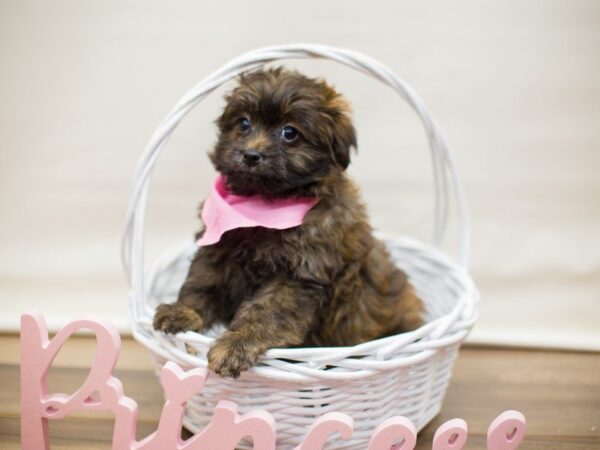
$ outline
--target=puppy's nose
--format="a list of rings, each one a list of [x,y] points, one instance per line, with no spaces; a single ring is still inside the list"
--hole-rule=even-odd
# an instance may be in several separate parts
[[[250,166],[253,166],[259,163],[259,161],[263,159],[263,155],[259,152],[254,150],[246,150],[243,155],[245,163]]]

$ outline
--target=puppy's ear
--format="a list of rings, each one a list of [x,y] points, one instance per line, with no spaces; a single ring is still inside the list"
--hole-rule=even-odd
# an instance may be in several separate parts
[[[333,143],[332,147],[334,160],[338,165],[344,169],[346,169],[350,162],[350,155],[352,147],[356,149],[357,143],[356,133],[349,116],[345,114],[343,114],[334,122]]]
[[[352,123],[350,105],[341,95],[336,92],[329,86],[325,86],[327,97],[327,104],[328,114],[331,120],[330,124],[331,154],[333,161],[343,169],[347,168],[350,162],[350,157],[351,149],[357,147],[356,131]]]

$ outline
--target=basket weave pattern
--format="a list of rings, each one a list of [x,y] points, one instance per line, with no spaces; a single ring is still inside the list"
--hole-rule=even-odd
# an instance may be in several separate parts
[[[468,218],[463,194],[449,151],[438,128],[415,93],[384,66],[368,57],[345,50],[313,45],[295,45],[256,50],[235,59],[200,83],[184,96],[155,132],[138,166],[123,244],[124,264],[132,286],[131,314],[134,337],[151,351],[158,370],[168,359],[188,368],[207,366],[206,355],[214,339],[223,329],[214,329],[206,334],[189,332],[171,336],[152,330],[152,320],[156,306],[161,303],[175,301],[196,248],[192,242],[160,261],[149,275],[144,275],[143,232],[149,177],[157,158],[177,124],[194,106],[217,87],[244,71],[255,69],[277,59],[318,57],[334,60],[372,76],[393,88],[412,106],[422,120],[430,142],[436,190],[436,212],[434,239],[437,243],[443,238],[449,207],[449,195],[453,193],[459,220],[459,264],[453,261],[434,248],[410,239],[385,239],[386,245],[398,266],[406,272],[420,297],[426,303],[426,324],[415,331],[385,338],[350,347],[277,349],[269,350],[258,366],[244,373],[235,381],[213,375],[209,377],[203,391],[188,403],[184,423],[190,430],[197,432],[210,421],[214,407],[219,400],[228,399],[238,403],[241,413],[258,408],[268,410],[277,420],[278,448],[293,448],[300,443],[309,426],[324,413],[336,410],[353,416],[355,428],[351,441],[332,441],[329,448],[351,449],[365,448],[373,430],[386,418],[401,415],[411,419],[419,430],[439,412],[459,347],[476,321],[475,305],[478,294],[466,270],[469,242]],[[239,448],[252,448],[252,443],[242,443]]]

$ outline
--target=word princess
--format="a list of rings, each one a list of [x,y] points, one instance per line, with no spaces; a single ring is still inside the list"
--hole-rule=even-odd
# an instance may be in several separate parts
[[[251,438],[254,450],[275,450],[277,443],[276,424],[272,415],[263,409],[239,415],[237,404],[223,399],[215,407],[212,421],[200,432],[186,440],[181,439],[182,422],[186,403],[194,395],[202,391],[209,373],[206,369],[197,368],[186,371],[170,361],[161,369],[160,380],[166,398],[156,431],[140,441],[135,440],[137,421],[137,405],[134,400],[124,395],[121,382],[112,375],[120,350],[120,337],[113,325],[104,321],[91,319],[75,320],[60,330],[51,341],[42,315],[34,313],[22,315],[21,322],[21,445],[23,450],[50,450],[48,420],[60,420],[75,411],[111,411],[115,418],[112,442],[112,450],[234,450],[240,441]],[[91,330],[95,335],[97,343],[96,353],[86,380],[72,395],[47,393],[46,375],[59,351],[72,334],[82,329]],[[417,431],[411,421],[403,417],[391,417],[384,421],[374,430],[366,450],[384,450],[393,449],[412,450],[416,444]],[[308,430],[303,441],[293,450],[320,450],[334,433],[338,433],[342,440],[352,439],[353,421],[349,415],[333,411],[318,418]],[[525,436],[526,424],[523,415],[515,411],[507,411],[494,420],[488,430],[488,450],[515,450]],[[442,425],[434,435],[432,450],[461,450],[467,439],[467,424],[461,419],[454,419]]]

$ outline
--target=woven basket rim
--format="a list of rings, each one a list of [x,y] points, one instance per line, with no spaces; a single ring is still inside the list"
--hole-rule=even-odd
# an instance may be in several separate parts
[[[338,375],[322,368],[333,355],[339,365],[341,361],[353,367],[353,374],[342,378],[355,378],[366,376],[373,370],[381,370],[415,363],[428,356],[431,352],[462,341],[466,337],[476,320],[477,316],[475,306],[479,298],[479,294],[468,272],[437,248],[410,237],[386,234],[385,244],[408,249],[414,249],[441,265],[446,273],[459,283],[463,291],[458,297],[453,313],[461,318],[452,317],[452,312],[441,316],[412,331],[397,334],[376,339],[352,346],[281,348],[268,350],[261,360],[261,365],[249,370],[262,377],[275,378],[275,372],[281,373],[300,368],[297,364],[283,364],[287,370],[277,367],[282,359],[305,362],[308,366],[305,374],[300,373],[297,381],[304,380],[303,374],[315,376],[314,370],[321,373],[316,378],[341,379]],[[147,306],[145,315],[132,324],[132,334],[140,343],[168,359],[175,359],[189,366],[207,367],[206,357],[190,354],[186,349],[187,344],[199,344],[208,348],[216,337],[190,331],[173,335],[167,335],[152,329],[152,320],[154,308]],[[186,246],[179,246],[175,252],[169,252],[155,264],[149,284],[152,288],[155,277],[166,270],[196,246],[193,242],[186,242]],[[433,335],[445,320],[451,324],[444,333]],[[374,360],[361,360],[356,357],[370,357]]]

